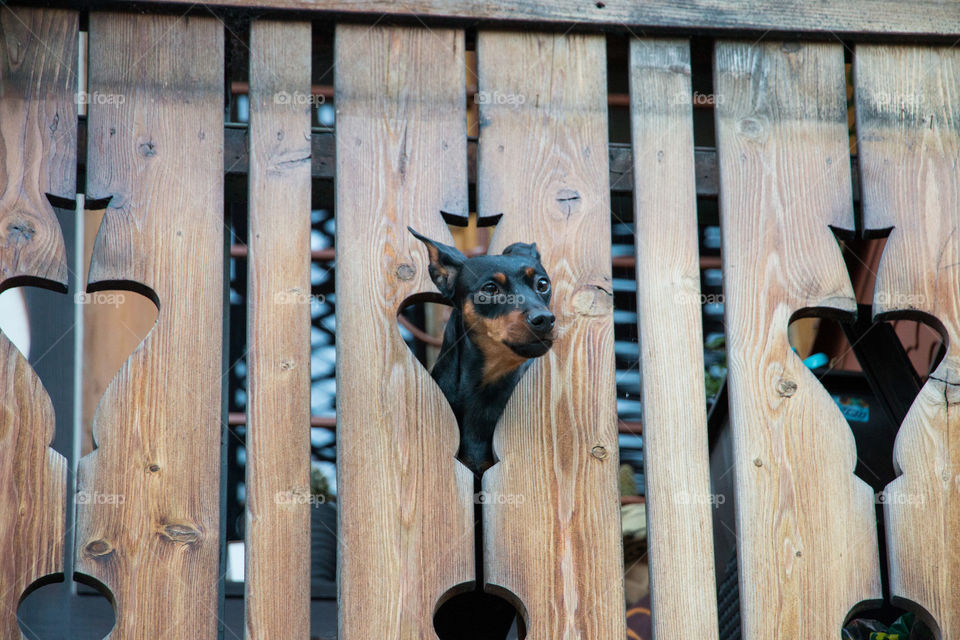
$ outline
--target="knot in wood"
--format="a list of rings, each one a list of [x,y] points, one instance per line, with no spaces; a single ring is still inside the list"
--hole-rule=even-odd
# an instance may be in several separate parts
[[[15,246],[29,243],[36,233],[36,229],[32,223],[28,220],[23,218],[12,220],[7,226],[7,235],[6,242],[7,246]]]
[[[749,117],[739,121],[737,127],[740,134],[746,138],[761,139],[767,129],[766,123],[761,118]]]
[[[947,367],[942,375],[930,375],[929,378],[931,385],[938,385],[942,391],[943,402],[946,407],[960,403],[960,378],[954,370]]]
[[[152,140],[139,144],[138,149],[141,155],[145,157],[154,157],[157,153],[155,144]]]
[[[403,281],[409,281],[416,275],[416,267],[408,263],[402,263],[397,267],[396,272],[397,278]]]
[[[612,311],[613,303],[613,293],[603,287],[595,284],[586,284],[579,289],[572,297],[572,305],[576,314],[583,316],[602,316]]]
[[[565,217],[568,218],[580,207],[581,201],[581,196],[577,191],[567,188],[563,188],[557,192],[556,199]]]
[[[781,378],[776,385],[776,389],[779,396],[784,397],[791,397],[796,393],[798,386],[794,381]]]
[[[201,535],[199,530],[184,523],[172,523],[164,525],[159,533],[171,541],[186,544],[193,544],[199,542]]]
[[[102,539],[98,539],[88,543],[84,548],[85,553],[89,556],[97,558],[111,554],[113,551],[113,546],[107,541]]]

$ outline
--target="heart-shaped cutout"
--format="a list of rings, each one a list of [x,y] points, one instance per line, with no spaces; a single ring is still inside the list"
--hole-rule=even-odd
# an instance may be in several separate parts
[[[159,307],[155,292],[138,283],[128,282],[104,282],[88,288],[87,292],[76,296],[77,304],[83,305],[84,331],[84,351],[87,355],[83,364],[83,393],[82,422],[85,426],[81,447],[81,455],[86,455],[95,447],[89,431],[97,405],[110,383],[131,355],[146,339],[157,323]]]
[[[96,289],[74,296],[74,304],[83,305],[88,331],[85,341],[88,357],[84,380],[86,386],[101,379],[104,388],[156,324],[158,313],[155,293],[136,283],[113,282],[103,283]],[[74,574],[77,585],[66,583],[62,573],[45,575],[33,583],[21,595],[17,613],[19,626],[25,637],[33,639],[64,638],[99,640],[109,635],[116,622],[113,596],[105,585],[90,576]],[[93,446],[87,430],[84,444],[88,452]],[[85,397],[90,398],[90,386],[86,387]],[[93,409],[90,405],[86,424]],[[95,397],[102,395],[102,389]]]

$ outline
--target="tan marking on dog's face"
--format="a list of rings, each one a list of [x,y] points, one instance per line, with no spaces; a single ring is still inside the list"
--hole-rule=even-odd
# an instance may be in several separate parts
[[[525,271],[526,276],[530,278],[532,278],[535,274],[536,270],[532,267],[527,267]]]
[[[504,316],[493,318],[487,318],[477,314],[472,301],[467,301],[463,308],[465,325],[474,342],[483,354],[485,360],[482,381],[484,385],[494,382],[518,368],[528,359],[517,354],[503,342],[522,342],[524,339],[516,340],[511,336],[519,336],[518,325],[521,330],[525,323],[522,311],[516,310]]]
[[[507,278],[505,274],[501,272],[495,272],[492,277],[494,280],[502,285],[506,285],[507,281]]]

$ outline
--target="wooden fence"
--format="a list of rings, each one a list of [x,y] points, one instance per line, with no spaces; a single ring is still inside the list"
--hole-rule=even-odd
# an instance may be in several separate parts
[[[236,0],[216,4],[292,9],[286,17],[252,20],[250,41],[248,417],[246,630],[250,638],[305,638],[309,626],[308,501],[275,499],[309,492],[309,319],[304,301],[309,295],[311,153],[310,82],[311,10],[353,12],[335,33],[339,589],[340,638],[435,638],[431,619],[441,597],[474,581],[473,479],[455,459],[455,420],[441,393],[395,330],[397,310],[410,296],[432,291],[424,248],[406,231],[408,225],[436,239],[450,238],[444,220],[469,216],[464,19],[476,19],[480,132],[476,153],[477,216],[499,219],[491,251],[515,241],[537,241],[553,281],[559,340],[525,375],[504,413],[494,444],[501,462],[483,477],[483,490],[524,500],[483,505],[486,585],[518,602],[531,640],[624,637],[613,341],[605,40],[580,26],[693,28],[718,30],[714,70],[731,415],[734,438],[741,613],[744,638],[836,637],[852,609],[882,597],[873,493],[853,472],[857,453],[850,430],[828,394],[789,346],[787,324],[804,314],[849,315],[857,306],[832,229],[855,231],[842,42],[824,35],[835,30],[865,42],[852,48],[864,230],[892,230],[877,277],[875,315],[921,317],[941,329],[950,347],[906,417],[896,444],[897,479],[885,491],[891,594],[921,612],[939,638],[960,638],[960,441],[957,437],[960,222],[960,51],[946,44],[871,44],[878,36],[958,37],[958,6],[931,2],[901,14],[901,2],[824,2],[814,9],[767,3],[650,3],[649,11],[607,4],[416,2],[411,5],[296,0],[254,3]],[[78,499],[75,531],[64,532],[68,490],[65,460],[50,448],[54,417],[48,394],[22,355],[0,334],[0,595],[0,638],[20,638],[15,606],[32,585],[55,577],[71,554],[79,575],[102,583],[113,597],[117,640],[216,638],[221,535],[220,496],[224,135],[223,24],[208,11],[109,12],[90,8],[87,93],[124,99],[89,101],[86,121],[86,185],[77,185],[77,10],[0,6],[0,289],[28,284],[63,290],[69,269],[53,204],[78,197],[107,204],[86,283],[90,291],[123,288],[147,295],[160,310],[156,325],[109,384],[93,421],[97,450],[80,461],[77,496],[124,495],[121,505]],[[685,38],[633,38],[629,54],[633,181],[654,632],[659,639],[718,637],[703,369],[689,45]],[[733,28],[814,33],[820,41],[733,38]],[[372,24],[378,12],[430,15],[431,23]],[[567,24],[557,31],[497,24],[498,20]]]

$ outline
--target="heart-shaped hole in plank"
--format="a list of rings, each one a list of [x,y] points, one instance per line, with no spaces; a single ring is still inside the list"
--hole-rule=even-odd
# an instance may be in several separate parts
[[[828,316],[806,316],[792,320],[789,331],[791,345],[837,404],[850,426],[856,440],[858,461],[855,474],[879,492],[896,477],[893,466],[893,446],[898,431],[909,409],[927,378],[943,358],[945,351],[945,332],[937,320],[914,313],[873,320],[870,305],[859,305],[856,319],[844,322]]]
[[[410,232],[425,246],[430,279],[452,309],[438,357],[430,372],[451,405],[460,427],[461,439],[457,457],[478,477],[496,462],[492,444],[495,427],[515,387],[533,360],[548,353],[556,337],[555,317],[550,308],[552,289],[549,277],[540,261],[540,254],[535,243],[516,242],[506,247],[500,255],[485,254],[468,257],[455,247],[427,237],[410,228]]]
[[[77,295],[77,302],[83,306],[84,334],[84,345],[82,419],[84,427],[81,443],[81,456],[90,453],[94,449],[90,428],[96,408],[107,387],[130,356],[146,338],[157,323],[159,308],[156,294],[150,289],[138,283],[125,281],[111,281],[98,283],[88,288],[87,293]]]
[[[35,390],[33,399],[20,398],[20,407],[33,407],[26,413],[33,416],[44,415],[43,421],[24,424],[26,414],[14,419],[14,423],[38,435],[47,434],[45,427],[55,420],[47,393],[53,392],[59,433],[49,445],[68,458],[72,452],[71,437],[65,432],[72,424],[71,411],[74,368],[71,364],[75,340],[74,299],[63,295],[68,291],[64,284],[69,270],[65,268],[61,274],[62,282],[29,275],[22,275],[4,280],[0,285],[0,320],[4,334],[0,339],[14,363],[18,358],[9,351],[14,348],[30,365],[26,372],[26,378],[39,377],[46,393]],[[41,576],[25,587],[9,613],[14,615],[20,631],[27,639],[60,638],[100,639],[107,636],[116,623],[111,592],[93,578],[85,580],[90,586],[78,586],[65,581],[62,571]],[[32,501],[30,519],[42,525],[33,533],[20,531],[20,542],[60,529],[62,503],[58,500],[53,503]],[[70,220],[64,231],[72,230],[76,203],[47,195],[61,221]],[[21,499],[29,500],[41,495],[53,498],[55,487],[32,484],[22,488]],[[57,465],[49,458],[48,474],[44,476],[46,482],[62,480],[63,461],[61,457]],[[62,567],[58,561],[54,566],[41,564],[34,566],[30,573],[20,574],[21,579],[37,575],[36,571]],[[32,241],[34,230],[27,226],[16,230],[21,240]],[[41,561],[43,549],[48,547],[41,538],[35,540],[34,558]],[[72,558],[73,550],[69,547],[72,535],[61,540],[67,546],[64,555]],[[68,245],[66,255],[71,256],[73,245]],[[68,558],[66,569],[70,576],[71,568]],[[50,435],[42,435],[45,446]],[[41,513],[45,505],[53,510]],[[68,495],[72,492],[69,487],[64,487]]]
[[[85,429],[82,435],[83,453],[88,453],[94,447],[89,427],[93,411],[105,388],[131,354],[144,340],[157,321],[158,309],[155,292],[137,283],[125,282],[101,283],[86,293],[75,295],[74,303],[82,306],[85,323],[84,341],[88,357],[84,367],[84,387]],[[68,637],[83,640],[104,638],[110,633],[116,622],[112,593],[103,584],[90,576],[75,574],[76,588],[65,582],[63,574],[52,574],[40,578],[28,587],[22,596],[18,610],[18,623],[25,637],[39,639]]]

